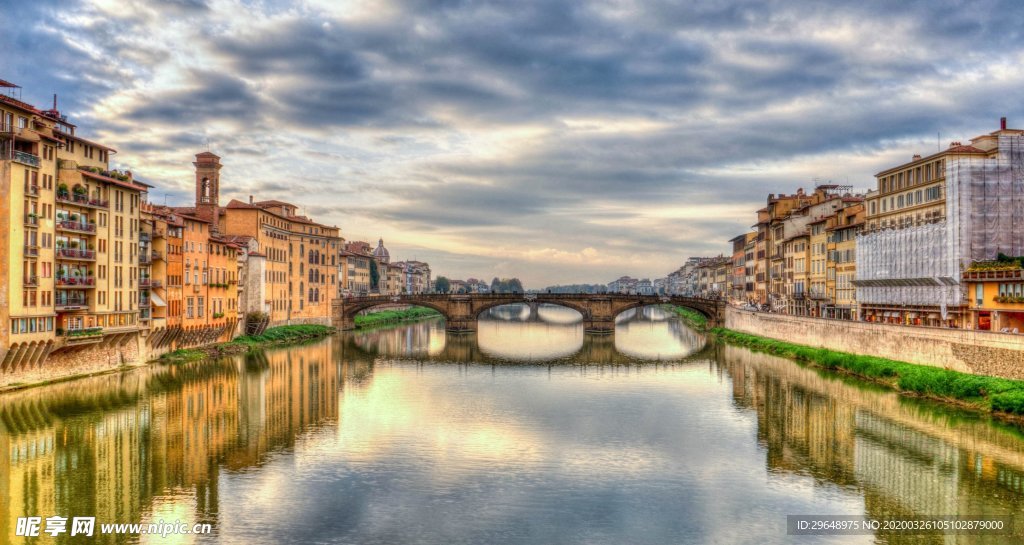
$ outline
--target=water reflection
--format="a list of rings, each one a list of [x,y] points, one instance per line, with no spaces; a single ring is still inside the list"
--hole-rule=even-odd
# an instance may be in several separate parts
[[[1024,515],[1024,439],[1019,429],[975,415],[904,398],[740,348],[709,346],[664,313],[642,311],[621,320],[615,337],[574,336],[580,325],[485,319],[492,333],[446,338],[440,323],[416,323],[388,330],[341,335],[323,342],[207,363],[143,369],[1,395],[0,409],[0,542],[12,542],[18,516],[96,516],[99,522],[147,522],[161,519],[211,523],[217,533],[193,541],[232,543],[786,543],[785,515],[800,513],[899,516],[953,514]],[[542,335],[576,342],[570,355],[555,360],[579,365],[531,365],[524,357],[535,349],[502,344],[503,333],[533,344]],[[883,534],[816,540],[840,543],[1007,543],[1016,538],[1003,536],[897,536]],[[696,350],[668,363],[650,357],[676,345]],[[659,346],[654,352],[624,353],[624,348],[647,344]],[[131,536],[100,536],[99,543],[135,542]],[[565,352],[545,341],[544,354]],[[48,535],[24,542],[50,543]]]
[[[707,345],[705,337],[672,318],[658,307],[647,307],[625,312],[618,318],[615,336],[585,334],[579,312],[554,305],[539,305],[513,304],[491,308],[480,316],[477,333],[446,337],[441,319],[407,324],[390,329],[350,333],[353,346],[374,355],[424,357],[432,360],[469,363],[552,362],[583,364],[625,364],[649,361],[679,361],[694,355]]]

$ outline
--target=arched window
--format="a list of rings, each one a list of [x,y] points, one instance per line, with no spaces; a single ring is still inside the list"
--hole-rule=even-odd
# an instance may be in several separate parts
[[[209,179],[204,177],[201,183],[201,202],[205,203],[209,203],[212,201],[211,196],[212,191],[211,187],[212,185]]]
[[[319,302],[319,290],[317,287],[314,291],[314,300],[315,302]]]
[[[308,297],[310,302],[313,302],[314,292],[313,288],[310,288],[309,290]]]
[[[314,280],[314,270],[312,269],[309,270],[308,279],[311,284]]]
[[[308,255],[308,261],[311,263],[313,263],[314,255],[314,251],[311,249],[310,248]]]

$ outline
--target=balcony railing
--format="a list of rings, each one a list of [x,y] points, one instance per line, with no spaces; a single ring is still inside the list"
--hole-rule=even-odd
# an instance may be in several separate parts
[[[151,299],[149,298],[140,298],[139,303],[139,307],[142,308],[149,308],[151,305]]]
[[[151,255],[153,260],[162,260],[163,258],[163,253],[158,250],[151,250]]]
[[[55,300],[55,305],[57,310],[65,310],[86,307],[88,304],[86,297],[76,297],[69,296],[65,297],[57,297]]]
[[[61,230],[89,233],[96,233],[96,224],[69,220],[57,220],[57,228]]]
[[[95,253],[93,250],[70,248],[57,248],[57,257],[60,258],[80,260],[95,260]]]
[[[149,282],[150,287],[155,288],[161,288],[163,287],[163,283],[161,280],[155,279],[150,279]]]
[[[150,233],[146,232],[140,232],[139,235],[139,240],[145,242],[151,241],[151,237]]]
[[[39,197],[39,185],[29,185],[25,187],[25,192],[26,196],[33,197]]]
[[[29,214],[24,216],[24,224],[27,226],[38,226],[38,216],[31,214]]]
[[[38,286],[38,276],[23,276],[23,285],[26,287],[34,287]]]
[[[101,342],[103,337],[103,328],[99,327],[94,327],[90,328],[86,328],[69,330],[65,334],[66,344],[85,344]]]
[[[67,193],[67,192],[62,193],[58,192],[56,196],[56,201],[77,205],[105,209],[109,207],[109,202],[101,199],[91,198],[86,195],[82,194]]]
[[[139,265],[140,264],[150,264],[151,262],[151,257],[149,253],[141,253],[138,258]]]
[[[22,151],[14,150],[12,153],[12,160],[19,163],[38,168],[41,162],[39,157],[36,155]]]
[[[39,253],[39,249],[38,245],[34,245],[26,244],[24,247],[24,257],[38,257]]]
[[[90,276],[81,276],[77,277],[65,276],[58,276],[56,283],[57,287],[90,288],[95,287],[95,278]]]

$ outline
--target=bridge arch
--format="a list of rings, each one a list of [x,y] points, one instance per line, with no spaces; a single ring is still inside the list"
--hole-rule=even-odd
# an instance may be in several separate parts
[[[576,311],[585,319],[589,316],[589,310],[582,305],[568,301],[556,300],[549,300],[539,297],[535,299],[528,299],[524,296],[521,300],[495,301],[489,301],[476,306],[474,310],[476,319],[484,312],[491,309],[506,305],[525,304],[531,305],[536,304],[547,304],[561,307]]]

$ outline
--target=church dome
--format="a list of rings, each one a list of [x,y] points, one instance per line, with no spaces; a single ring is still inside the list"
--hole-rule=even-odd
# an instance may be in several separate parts
[[[386,263],[389,262],[390,256],[388,250],[384,247],[382,238],[378,241],[378,245],[373,252],[373,256],[377,261]]]

